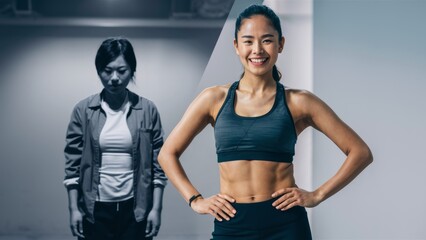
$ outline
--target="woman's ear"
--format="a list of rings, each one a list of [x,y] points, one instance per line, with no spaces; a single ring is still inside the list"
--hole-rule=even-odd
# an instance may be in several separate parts
[[[239,55],[238,47],[238,43],[236,39],[235,38],[233,42],[235,50],[237,55]]]
[[[283,51],[285,42],[285,38],[283,37],[282,36],[279,42],[279,53],[281,53]]]

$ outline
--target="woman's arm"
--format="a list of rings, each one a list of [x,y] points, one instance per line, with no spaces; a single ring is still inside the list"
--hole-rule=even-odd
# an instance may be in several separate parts
[[[150,102],[149,108],[152,124],[152,148],[153,152],[152,156],[153,172],[153,182],[154,186],[159,187],[165,187],[167,183],[167,178],[164,173],[164,172],[159,164],[158,160],[158,156],[161,149],[164,143],[163,137],[164,133],[162,126],[160,115],[154,103]]]
[[[158,162],[158,155],[163,144],[163,135],[164,135],[162,126],[160,116],[157,109],[153,102],[150,106],[151,115],[150,113],[153,129],[153,142],[152,140],[153,155],[152,159],[153,163],[153,183],[154,187],[153,192],[153,206],[149,213],[147,220],[146,233],[146,237],[155,237],[158,233],[161,226],[161,215],[163,203],[163,194],[167,181],[166,177]]]
[[[161,217],[163,198],[164,187],[160,186],[156,186],[158,187],[154,187],[153,194],[153,206],[150,212],[149,213],[147,220],[146,233],[146,237],[153,237],[157,236],[158,233],[161,225]]]
[[[69,188],[67,189],[68,195],[69,208],[70,218],[70,226],[73,236],[76,236],[84,238],[83,231],[83,217],[78,207],[78,189],[76,188]]]
[[[158,159],[163,169],[171,182],[177,189],[185,200],[188,202],[191,197],[199,194],[199,191],[193,185],[188,178],[179,160],[179,158],[197,134],[203,130],[209,123],[213,124],[215,114],[226,96],[226,90],[221,89],[221,87],[213,87],[205,90],[191,103],[181,120],[169,135],[160,152]],[[205,199],[200,197],[191,202],[191,207],[197,212],[203,214],[210,214],[214,216],[220,221],[224,218],[229,220],[229,216],[233,216],[233,211],[235,211],[229,203],[235,200],[226,195],[219,194]]]
[[[78,207],[78,182],[80,170],[80,165],[83,146],[83,138],[82,111],[80,107],[81,103],[74,108],[67,130],[66,137],[66,145],[64,151],[66,161],[65,164],[65,171],[66,175],[63,183],[67,189],[68,197],[68,205],[70,216],[70,228],[73,236],[83,237],[83,229],[82,224],[83,218],[81,213]]]
[[[373,161],[372,153],[366,143],[347,125],[320,99],[313,94],[306,91],[296,91],[290,93],[289,101],[298,133],[310,125],[323,133],[338,146],[347,157],[337,173],[313,192],[309,192],[296,188],[291,188],[281,189],[274,193],[273,197],[282,195],[273,205],[282,210],[285,210],[297,205],[308,207],[314,207],[340,190],[347,185]]]

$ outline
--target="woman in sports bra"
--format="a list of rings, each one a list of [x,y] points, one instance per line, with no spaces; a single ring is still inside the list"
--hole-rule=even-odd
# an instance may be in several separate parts
[[[209,214],[215,217],[213,239],[238,239],[251,240],[290,239],[299,240],[312,239],[305,207],[314,207],[341,189],[354,179],[372,160],[372,155],[366,143],[330,109],[326,104],[313,94],[304,90],[285,89],[279,81],[281,76],[275,65],[279,54],[283,49],[285,40],[282,34],[279,17],[269,8],[262,5],[252,5],[243,11],[236,20],[234,47],[244,68],[244,72],[240,80],[228,85],[207,88],[193,101],[179,123],[168,137],[159,155],[159,161],[167,176],[195,212],[202,214]],[[313,127],[322,132],[329,138],[346,154],[347,158],[336,174],[314,191],[308,191],[298,188],[295,182],[292,163],[297,136],[308,127]],[[219,163],[220,181],[220,193],[204,198],[188,179],[178,159],[195,136],[209,124],[214,127],[217,157]]]

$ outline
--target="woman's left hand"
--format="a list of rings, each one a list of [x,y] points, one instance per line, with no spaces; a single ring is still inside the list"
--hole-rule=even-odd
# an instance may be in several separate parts
[[[147,220],[146,233],[146,237],[153,237],[157,236],[158,233],[161,225],[161,211],[159,210],[152,209],[149,214]]]
[[[287,210],[295,206],[309,207],[308,208],[317,206],[320,202],[319,198],[316,196],[315,192],[309,192],[299,188],[295,187],[291,188],[284,188],[277,191],[272,194],[272,197],[276,197],[281,196],[275,201],[271,204],[277,209],[282,211]]]

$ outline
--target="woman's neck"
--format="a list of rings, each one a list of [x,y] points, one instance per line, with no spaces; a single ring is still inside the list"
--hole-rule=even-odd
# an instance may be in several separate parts
[[[120,108],[123,104],[127,96],[127,90],[120,93],[114,94],[107,91],[104,91],[103,98],[104,101],[108,104],[111,109],[115,110]]]
[[[244,91],[253,92],[263,92],[268,89],[277,87],[275,81],[272,76],[256,76],[252,75],[244,74],[243,78],[240,79],[239,89],[243,88],[246,90]]]

